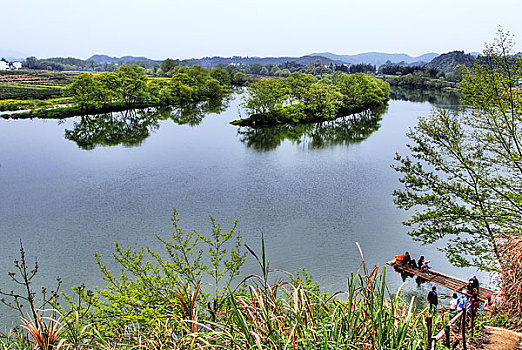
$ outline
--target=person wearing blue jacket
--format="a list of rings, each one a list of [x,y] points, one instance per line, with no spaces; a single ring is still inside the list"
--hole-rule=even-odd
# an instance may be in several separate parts
[[[464,307],[468,308],[469,306],[469,301],[467,300],[466,293],[468,292],[464,289],[463,291],[462,289],[462,294],[458,297],[457,302],[457,311],[462,311]]]

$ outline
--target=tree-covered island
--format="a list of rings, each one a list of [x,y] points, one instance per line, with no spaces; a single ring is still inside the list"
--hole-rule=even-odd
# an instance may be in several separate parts
[[[300,73],[293,73],[287,78],[271,78],[263,79],[249,86],[243,106],[248,114],[247,118],[239,119],[232,122],[233,125],[248,126],[255,126],[304,123],[327,121],[369,109],[383,106],[388,102],[390,94],[389,84],[378,79],[362,73],[348,74],[341,72],[336,72],[319,80],[313,76]]]

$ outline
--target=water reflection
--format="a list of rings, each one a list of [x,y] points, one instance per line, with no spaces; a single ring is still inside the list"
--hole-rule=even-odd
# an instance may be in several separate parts
[[[121,144],[128,147],[140,145],[150,134],[151,132],[159,127],[157,119],[147,116],[147,113],[140,113],[143,111],[131,110],[127,110],[122,112],[114,112],[95,115],[89,115],[80,117],[79,121],[75,121],[71,130],[65,129],[65,138],[76,143],[80,149],[91,150],[98,146],[113,146]]]
[[[374,132],[379,129],[382,116],[387,110],[387,106],[373,110],[369,110],[356,114],[336,119],[335,121],[307,124],[288,125],[270,126],[257,128],[245,127],[238,128],[238,133],[241,142],[253,149],[259,151],[269,151],[275,149],[286,140],[296,144],[303,144],[310,149],[318,149],[330,147],[337,145],[346,145],[359,143],[366,139]]]
[[[122,145],[128,147],[139,146],[154,131],[159,128],[158,120],[170,120],[179,125],[185,125],[196,126],[200,124],[206,115],[213,113],[220,113],[228,108],[229,100],[212,100],[197,104],[180,107],[174,107],[150,108],[138,110],[134,109],[121,112],[113,112],[94,115],[81,116],[78,121],[74,121],[72,129],[65,129],[65,138],[76,143],[80,149],[91,150],[98,146],[111,146]]]
[[[230,101],[229,99],[212,99],[198,104],[186,105],[182,107],[177,107],[173,106],[154,109],[152,112],[158,120],[172,120],[175,124],[182,125],[196,126],[200,124],[207,115],[213,113],[218,114],[223,112],[228,109]]]
[[[436,106],[443,107],[456,107],[460,106],[460,102],[459,95],[456,93],[447,92],[440,90],[425,90],[410,88],[406,87],[394,86],[389,97],[393,100],[398,100],[414,102],[428,102]]]
[[[122,145],[127,147],[138,146],[153,132],[159,128],[159,121],[165,121],[170,120],[178,125],[198,126],[208,114],[214,113],[218,114],[228,109],[232,96],[222,100],[218,99],[206,101],[198,104],[143,109],[84,116],[78,118],[70,129],[65,130],[66,139],[73,141],[82,149],[91,150],[99,146],[109,146]],[[379,123],[383,114],[387,111],[387,106],[377,110],[369,111],[345,117],[329,122],[309,124],[270,126],[259,128],[242,127],[238,129],[239,140],[251,148],[258,151],[265,151],[274,150],[286,140],[290,141],[295,144],[301,144],[310,149],[317,149],[340,145],[347,145],[361,142],[367,138],[380,127]],[[425,91],[400,87],[394,87],[390,97],[394,100],[402,100],[414,102],[429,102],[435,105],[456,108],[460,105],[458,95],[449,93],[433,91]]]

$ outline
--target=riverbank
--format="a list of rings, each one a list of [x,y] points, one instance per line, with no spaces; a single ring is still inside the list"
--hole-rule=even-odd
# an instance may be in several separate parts
[[[390,86],[399,87],[404,87],[412,89],[418,89],[436,91],[440,91],[448,93],[458,93],[459,84],[456,82],[449,81],[443,78],[434,78],[420,74],[415,74],[411,74],[403,75],[379,75],[378,77],[382,79],[390,84]]]
[[[7,99],[0,100],[0,111],[4,111],[2,118],[40,118],[55,119],[94,114],[122,111],[127,109],[169,106],[187,106],[219,99],[223,99],[231,93],[234,87],[231,74],[225,70],[217,68],[209,70],[197,66],[191,67],[181,67],[168,78],[152,78],[146,75],[144,70],[137,66],[123,65],[113,72],[103,72],[66,75],[62,73],[42,72],[16,72],[0,76],[0,93]],[[18,110],[23,112],[10,113]]]
[[[273,126],[291,124],[293,125],[304,124],[320,123],[328,121],[333,121],[340,118],[346,117],[367,111],[371,113],[374,111],[379,111],[386,108],[386,106],[378,106],[373,108],[370,107],[366,108],[362,107],[350,110],[344,110],[333,118],[328,118],[320,117],[305,112],[304,117],[297,119],[289,119],[277,113],[271,114],[253,114],[247,118],[237,119],[230,122],[231,125],[240,126],[246,126],[255,128],[258,127]],[[380,111],[374,114],[382,114]]]
[[[83,108],[79,106],[57,106],[49,108],[40,108],[22,111],[17,111],[12,113],[6,112],[4,114],[0,114],[0,117],[6,119],[30,119],[34,118],[49,119],[61,119],[73,117],[105,113],[124,111],[130,109],[141,109],[151,107],[156,107],[160,106],[159,104],[143,103],[124,104],[114,102],[116,103],[108,103],[102,106],[98,107]]]

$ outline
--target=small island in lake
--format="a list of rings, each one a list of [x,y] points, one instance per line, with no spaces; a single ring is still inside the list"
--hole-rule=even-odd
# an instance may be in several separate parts
[[[245,118],[232,121],[233,125],[257,127],[256,126],[320,122],[332,120],[369,109],[381,107],[388,102],[390,94],[390,87],[388,83],[366,74],[360,73],[350,75],[342,72],[336,72],[319,80],[313,76],[300,73],[293,73],[287,78],[269,78],[260,80],[247,88],[248,94],[243,105],[249,116]]]

